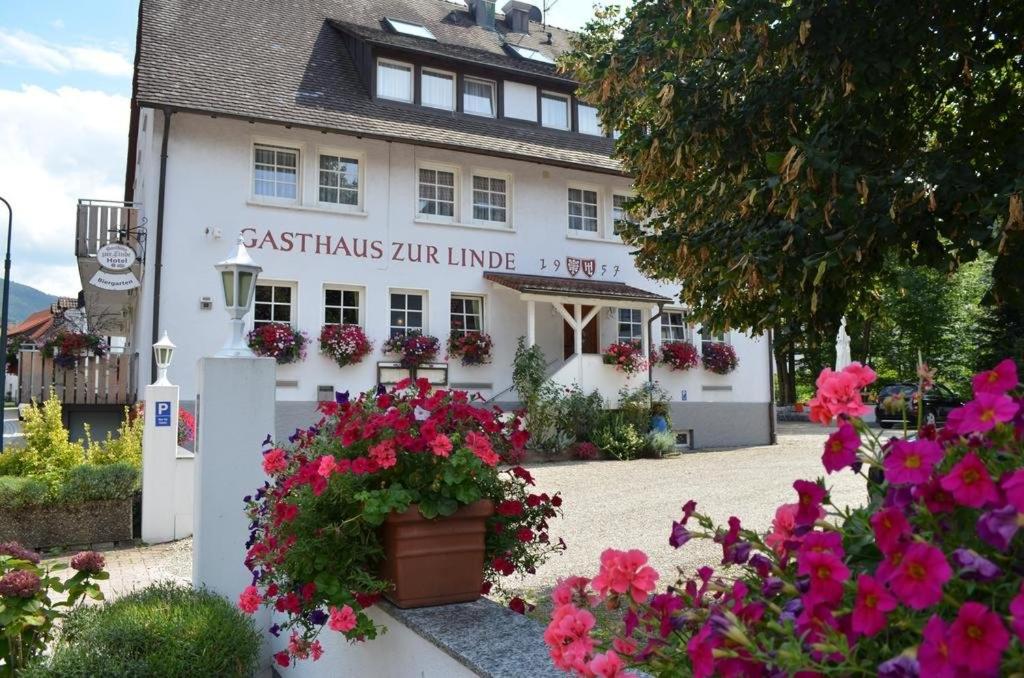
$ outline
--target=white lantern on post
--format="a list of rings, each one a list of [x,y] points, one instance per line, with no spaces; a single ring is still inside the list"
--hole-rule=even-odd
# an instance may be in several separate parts
[[[167,378],[167,372],[172,359],[173,353],[176,347],[170,340],[165,329],[160,340],[153,344],[154,358],[158,371],[158,376],[155,385],[171,385]]]
[[[236,250],[233,256],[214,265],[221,275],[225,308],[232,320],[232,332],[228,341],[217,355],[219,357],[253,357],[254,355],[243,339],[244,329],[244,318],[252,306],[257,278],[262,269],[250,257],[244,245],[243,237],[239,236]]]

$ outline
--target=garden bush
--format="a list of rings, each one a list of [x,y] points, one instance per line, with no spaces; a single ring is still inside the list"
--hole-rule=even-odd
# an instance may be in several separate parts
[[[603,454],[623,461],[636,459],[644,448],[644,439],[633,424],[627,423],[622,413],[618,412],[610,412],[605,414],[594,435],[594,442]]]
[[[569,449],[570,456],[574,459],[587,461],[597,459],[600,451],[597,446],[590,442],[584,442],[574,443]]]
[[[669,420],[668,405],[670,395],[656,383],[645,383],[635,388],[624,387],[619,390],[619,410],[627,423],[631,424],[638,432],[645,433],[650,429],[652,415],[659,414]]]
[[[35,479],[15,476],[0,476],[0,510],[13,510],[44,503],[48,489],[46,484]]]
[[[69,470],[60,498],[65,503],[80,503],[90,501],[121,499],[129,498],[139,486],[139,471],[129,463],[119,462],[105,465],[82,465]]]
[[[165,582],[152,585],[99,607],[79,608],[68,617],[50,659],[24,672],[25,677],[40,678],[44,676],[69,677],[132,676],[137,678],[164,676],[251,676],[256,669],[260,646],[260,636],[249,618],[237,611],[230,603],[213,593]]]
[[[92,441],[87,428],[87,436],[86,457],[90,464],[98,465],[125,462],[141,470],[142,456],[142,440],[144,424],[144,418],[142,414],[142,406],[138,405],[135,409],[127,407],[124,410],[124,417],[119,427],[116,437],[108,431],[104,440],[99,442]]]
[[[645,437],[645,454],[650,457],[659,458],[664,456],[669,453],[675,452],[676,448],[676,443],[675,434],[669,431],[650,431]]]
[[[587,395],[579,386],[575,385],[564,389],[556,398],[554,406],[556,413],[555,428],[578,442],[592,442],[594,430],[600,421],[604,410],[604,400],[596,389]]]
[[[0,475],[26,476],[35,478],[45,483],[52,498],[58,495],[69,470],[85,462],[85,451],[81,441],[72,442],[63,423],[62,404],[51,389],[48,399],[41,405],[26,408],[24,418],[25,447],[0,455]]]

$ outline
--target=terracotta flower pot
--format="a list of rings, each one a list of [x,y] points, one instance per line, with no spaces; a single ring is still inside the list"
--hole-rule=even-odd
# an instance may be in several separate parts
[[[475,601],[480,595],[483,579],[486,521],[493,512],[493,504],[487,499],[461,507],[454,515],[432,519],[425,519],[414,504],[406,512],[389,514],[381,530],[385,556],[380,574],[393,583],[393,589],[384,596],[401,609]]]

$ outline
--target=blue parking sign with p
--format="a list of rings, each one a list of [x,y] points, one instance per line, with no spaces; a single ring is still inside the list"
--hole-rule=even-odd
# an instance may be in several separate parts
[[[171,426],[171,401],[156,401],[155,414],[155,426],[160,427],[167,427]]]

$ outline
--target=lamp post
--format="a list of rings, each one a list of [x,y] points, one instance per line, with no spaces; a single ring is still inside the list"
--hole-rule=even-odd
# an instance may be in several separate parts
[[[6,252],[4,266],[4,277],[2,297],[3,308],[0,317],[0,350],[3,356],[3,368],[0,374],[0,395],[3,399],[4,421],[6,417],[6,384],[7,364],[9,295],[11,256],[11,241],[13,217],[13,211],[9,202],[1,196],[0,200],[6,205],[9,214],[7,234]],[[0,454],[4,453],[4,438],[0,430]]]
[[[216,264],[215,268],[220,272],[225,306],[232,322],[232,332],[227,342],[216,357],[253,357],[254,355],[243,339],[244,319],[252,305],[254,296],[256,279],[262,270],[251,258],[246,250],[242,236],[239,235],[236,252],[229,258]]]
[[[153,344],[154,358],[158,371],[158,376],[154,384],[164,386],[171,385],[167,377],[167,373],[172,357],[174,351],[176,347],[171,341],[165,329],[160,340]]]

